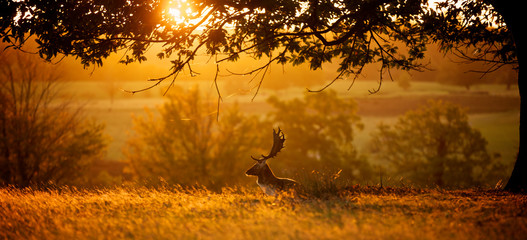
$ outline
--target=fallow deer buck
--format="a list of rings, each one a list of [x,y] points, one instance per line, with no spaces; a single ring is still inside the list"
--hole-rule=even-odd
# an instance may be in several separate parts
[[[257,159],[251,156],[253,160],[257,161],[251,168],[246,171],[246,175],[251,176],[257,176],[257,183],[266,195],[275,195],[277,191],[281,191],[286,190],[293,187],[297,184],[294,180],[286,178],[279,178],[275,176],[270,168],[266,162],[267,160],[276,156],[284,146],[285,137],[283,133],[279,127],[277,133],[273,128],[273,145],[269,154],[266,156],[262,154],[262,158]]]

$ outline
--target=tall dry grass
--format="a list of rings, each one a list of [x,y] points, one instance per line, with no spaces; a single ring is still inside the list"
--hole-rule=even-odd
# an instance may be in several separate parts
[[[286,194],[275,197],[264,196],[257,188],[243,188],[225,189],[220,193],[214,193],[204,189],[184,189],[176,187],[148,188],[121,187],[106,189],[84,190],[69,188],[44,190],[0,188],[0,239],[406,239],[525,239],[527,233],[527,196],[492,191],[478,191],[474,190],[454,191],[424,190],[401,188],[386,188],[353,186],[342,189],[332,195],[325,194],[323,198],[313,197],[296,197]]]

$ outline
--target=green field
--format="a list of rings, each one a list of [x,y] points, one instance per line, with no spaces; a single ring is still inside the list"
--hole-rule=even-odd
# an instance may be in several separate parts
[[[158,189],[121,187],[109,189],[90,190],[60,189],[43,191],[27,189],[0,189],[0,239],[402,239],[406,240],[415,239],[504,239],[508,240],[523,239],[527,236],[527,196],[491,191],[478,191],[474,190],[454,191],[422,190],[396,188],[381,189],[373,187],[353,187],[322,198],[281,196],[275,197],[264,196],[256,187],[248,189],[224,189],[220,194],[204,190],[186,190],[168,187]]]

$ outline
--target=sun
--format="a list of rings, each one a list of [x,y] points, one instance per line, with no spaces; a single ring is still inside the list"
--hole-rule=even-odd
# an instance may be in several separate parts
[[[179,9],[175,8],[169,8],[168,13],[172,16],[170,17],[177,18],[181,18],[181,11]]]
[[[189,17],[192,13],[192,9],[190,6],[189,2],[186,1],[188,0],[171,0],[168,7],[168,13],[170,17],[173,21],[181,23],[189,20]]]

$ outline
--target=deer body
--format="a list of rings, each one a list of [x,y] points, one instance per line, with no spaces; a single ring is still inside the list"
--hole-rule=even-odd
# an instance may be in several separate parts
[[[264,193],[274,196],[277,191],[281,191],[286,190],[295,186],[296,185],[296,181],[286,178],[280,178],[276,177],[265,161],[261,163],[255,163],[255,165],[246,172],[246,176],[247,175],[257,176],[257,183]]]
[[[274,141],[273,146],[270,153],[266,156],[262,155],[262,158],[258,159],[252,158],[257,161],[250,169],[246,171],[246,175],[251,176],[257,176],[257,183],[263,191],[265,193],[268,195],[275,195],[277,191],[281,191],[286,190],[293,187],[297,184],[294,180],[286,178],[280,178],[276,177],[268,165],[266,161],[267,159],[272,158],[283,148],[283,144],[285,140],[283,133],[280,135],[281,131],[279,128],[278,132],[273,131],[273,135]]]

